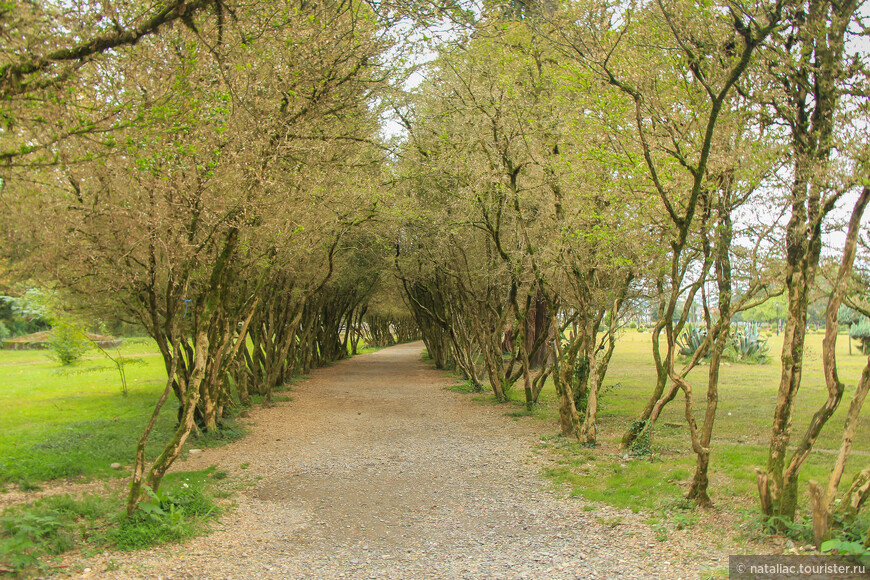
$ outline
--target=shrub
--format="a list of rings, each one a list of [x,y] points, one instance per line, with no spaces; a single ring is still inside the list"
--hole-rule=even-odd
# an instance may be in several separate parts
[[[70,365],[77,361],[89,348],[89,342],[81,331],[70,325],[62,323],[56,325],[52,330],[50,335],[49,344],[51,352],[50,356],[64,366]]]

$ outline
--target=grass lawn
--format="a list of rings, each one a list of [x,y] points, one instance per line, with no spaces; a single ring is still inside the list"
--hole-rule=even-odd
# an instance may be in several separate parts
[[[556,397],[551,382],[543,391],[540,406],[530,419],[520,419],[522,412],[508,412],[520,420],[541,420],[543,432],[551,433],[542,437],[539,446],[556,452],[556,460],[546,473],[557,482],[570,484],[574,494],[620,507],[673,512],[688,488],[695,466],[695,457],[691,449],[682,394],[666,407],[653,432],[652,457],[634,459],[618,449],[620,438],[644,407],[656,381],[649,334],[628,330],[620,336],[605,383],[599,415],[599,448],[587,449],[564,439],[552,431],[558,416]],[[718,410],[712,446],[710,494],[717,508],[747,514],[758,512],[754,467],[765,468],[770,432],[779,381],[781,338],[770,336],[770,361],[763,365],[725,364],[721,370]],[[853,345],[853,355],[849,355],[846,335],[838,339],[838,364],[840,379],[847,385],[843,402],[824,429],[801,473],[801,501],[808,506],[807,483],[811,478],[825,484],[840,444],[844,418],[862,368],[868,360]],[[802,385],[793,421],[792,444],[799,442],[814,412],[827,397],[821,362],[821,333],[808,333]],[[854,473],[870,464],[870,411],[865,410],[854,439],[854,447],[840,489],[846,489]],[[701,422],[705,406],[707,366],[700,366],[688,376],[696,396],[696,416]],[[522,399],[521,389],[515,387],[513,398]]]
[[[109,465],[116,462],[126,466],[134,455],[136,442],[153,410],[154,405],[165,385],[165,367],[153,341],[144,339],[126,340],[119,350],[124,358],[129,393],[123,396],[117,368],[97,350],[91,350],[76,364],[65,368],[48,358],[47,351],[16,351],[0,350],[0,485],[13,481],[26,488],[40,481],[77,476],[127,476],[128,470],[112,470]],[[176,408],[170,401],[165,407],[152,438],[155,449],[168,438],[174,426]]]

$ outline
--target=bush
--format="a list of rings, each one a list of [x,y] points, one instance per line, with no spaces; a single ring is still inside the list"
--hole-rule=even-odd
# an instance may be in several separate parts
[[[88,349],[90,345],[88,341],[82,332],[70,325],[66,324],[58,324],[52,329],[49,341],[51,352],[50,356],[64,366],[70,365],[77,361]]]

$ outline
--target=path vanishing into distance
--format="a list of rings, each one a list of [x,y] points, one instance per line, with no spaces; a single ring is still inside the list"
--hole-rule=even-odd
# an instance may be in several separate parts
[[[416,342],[358,356],[315,371],[293,388],[291,401],[251,412],[249,434],[241,441],[194,455],[176,468],[187,471],[217,465],[231,474],[230,481],[247,478],[251,483],[235,494],[236,507],[222,517],[214,532],[186,543],[133,553],[110,553],[75,562],[88,578],[312,578],[481,578],[559,579],[564,578],[697,578],[703,569],[727,569],[727,556],[709,554],[703,546],[657,541],[644,516],[613,508],[589,505],[554,488],[541,475],[542,461],[533,451],[536,438],[549,432],[543,424],[511,420],[502,406],[476,404],[467,396],[444,389],[458,380],[421,360],[422,343]]]

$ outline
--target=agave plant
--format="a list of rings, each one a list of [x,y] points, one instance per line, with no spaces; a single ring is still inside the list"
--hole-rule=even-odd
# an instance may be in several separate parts
[[[680,356],[693,357],[704,342],[707,336],[707,330],[704,326],[691,324],[687,324],[684,330],[677,339],[677,346],[680,347]]]
[[[732,340],[732,345],[737,355],[738,360],[746,360],[762,362],[766,359],[769,348],[767,344],[767,339],[761,338],[758,323],[751,323],[751,324],[740,327],[735,334]]]
[[[858,321],[850,326],[849,334],[850,338],[854,339],[859,341],[859,348],[863,354],[870,354],[870,320],[863,316],[858,319]]]

